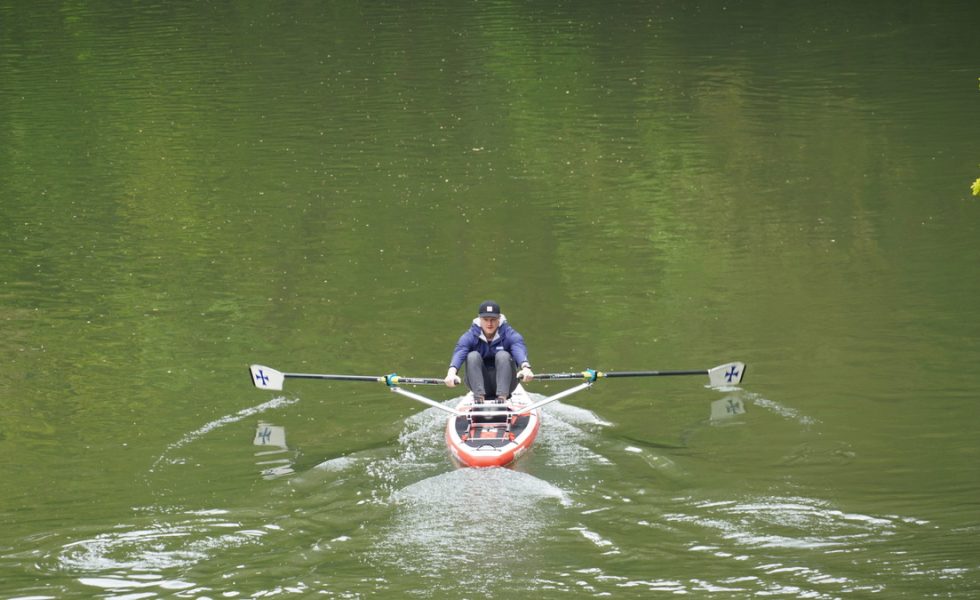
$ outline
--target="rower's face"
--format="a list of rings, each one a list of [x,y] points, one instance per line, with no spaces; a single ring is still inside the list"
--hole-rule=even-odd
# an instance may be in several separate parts
[[[481,324],[481,328],[485,336],[490,340],[499,327],[500,318],[496,317],[481,317],[480,320]]]

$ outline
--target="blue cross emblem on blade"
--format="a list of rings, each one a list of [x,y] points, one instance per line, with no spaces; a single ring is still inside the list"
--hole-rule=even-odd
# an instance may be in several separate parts
[[[263,386],[267,385],[269,378],[264,374],[263,370],[259,369],[256,375],[256,379],[260,381],[262,386]]]
[[[262,444],[268,444],[271,437],[272,433],[270,428],[267,427],[261,431],[258,435],[259,439],[261,440]]]
[[[272,436],[272,430],[267,427],[259,432],[259,438],[263,444],[268,444],[269,440]]]
[[[735,365],[732,365],[728,372],[725,373],[726,380],[730,383],[739,376],[739,372],[737,370]]]

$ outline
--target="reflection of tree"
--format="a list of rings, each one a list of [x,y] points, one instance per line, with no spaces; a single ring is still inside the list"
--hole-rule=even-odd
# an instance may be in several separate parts
[[[76,410],[148,410],[154,403],[191,402],[201,394],[178,395],[190,386],[206,389],[221,359],[279,351],[290,365],[300,356],[319,365],[403,369],[422,374],[445,358],[444,340],[459,334],[457,316],[484,297],[499,297],[522,332],[552,340],[553,351],[538,344],[536,365],[562,359],[561,367],[636,366],[628,354],[662,336],[709,344],[738,327],[725,308],[747,305],[761,316],[778,311],[782,289],[835,303],[842,290],[869,303],[880,293],[850,283],[869,280],[890,252],[900,251],[908,231],[893,222],[894,206],[921,173],[893,157],[936,141],[920,127],[895,128],[895,98],[909,101],[903,90],[924,88],[884,72],[895,50],[909,73],[930,73],[934,51],[951,47],[945,34],[901,44],[903,28],[939,19],[926,4],[906,23],[883,22],[879,11],[858,4],[844,16],[787,5],[780,29],[735,27],[731,12],[637,3],[541,5],[503,2],[471,15],[360,4],[362,10],[339,10],[329,3],[294,3],[274,12],[232,4],[186,3],[152,11],[91,14],[86,3],[72,2],[0,31],[0,154],[2,238],[11,258],[0,265],[4,279],[21,286],[0,312],[14,325],[0,347],[17,347],[20,372],[33,374],[45,424]],[[823,272],[817,278],[796,268],[794,261],[806,253]],[[627,329],[640,341],[631,347],[611,333]],[[762,218],[750,223],[738,220],[746,207]],[[747,302],[759,289],[776,290],[771,297]],[[839,35],[838,20],[860,34]],[[759,274],[733,282],[728,273]],[[121,398],[102,399],[115,385]]]

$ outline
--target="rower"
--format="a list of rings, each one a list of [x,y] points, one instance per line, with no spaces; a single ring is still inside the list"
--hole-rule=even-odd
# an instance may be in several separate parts
[[[453,387],[461,382],[458,372],[462,364],[466,365],[465,376],[466,384],[472,393],[475,404],[482,404],[488,401],[503,406],[517,387],[519,381],[531,381],[533,376],[523,336],[509,324],[495,301],[488,300],[480,304],[477,316],[468,329],[459,338],[454,349],[445,380],[446,386]]]

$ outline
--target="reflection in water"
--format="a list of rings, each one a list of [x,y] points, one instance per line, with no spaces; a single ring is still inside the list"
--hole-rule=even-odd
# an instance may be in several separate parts
[[[745,412],[744,404],[739,396],[733,395],[728,397],[713,401],[711,405],[710,418],[711,421],[725,421]]]
[[[168,458],[171,453],[204,436],[214,430],[227,425],[241,421],[246,418],[266,411],[280,408],[296,403],[299,399],[290,399],[283,397],[278,397],[253,407],[243,409],[234,414],[221,417],[208,423],[194,431],[186,434],[177,441],[169,445],[153,464],[151,471],[155,469]]]
[[[285,427],[259,422],[252,445],[264,447],[271,447],[275,449],[256,452],[255,456],[261,459],[257,463],[262,469],[262,476],[266,479],[272,479],[293,473],[292,460],[284,457],[272,458],[277,455],[281,455],[288,452],[285,435]]]

